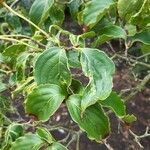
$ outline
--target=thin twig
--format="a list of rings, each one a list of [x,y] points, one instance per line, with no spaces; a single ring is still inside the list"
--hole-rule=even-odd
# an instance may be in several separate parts
[[[21,18],[26,21],[33,26],[38,30],[44,35],[48,38],[49,38],[49,34],[48,34],[43,30],[40,28],[35,24],[31,21],[22,15],[13,10],[13,9],[6,4],[6,2],[2,2],[2,5],[5,7],[11,12]]]
[[[132,130],[129,130],[130,134],[134,137],[135,142],[142,148],[144,148],[142,144],[140,142],[141,139],[144,138],[149,137],[150,135],[150,133],[148,133],[149,129],[149,127],[147,127],[145,133],[144,134],[139,136],[135,134]]]
[[[66,146],[67,147],[69,147],[71,143],[73,143],[76,139],[76,135],[73,135],[71,139]]]
[[[17,4],[18,4],[20,0],[16,0],[9,6],[12,8]]]
[[[104,145],[106,146],[108,150],[115,150],[110,146],[109,142],[108,144],[106,140],[103,140]]]
[[[118,57],[127,61],[129,61],[136,64],[144,66],[150,69],[150,65],[139,61],[135,60],[131,58],[128,58],[124,56],[122,56],[118,54],[116,54],[116,57]]]
[[[79,150],[80,148],[80,134],[82,133],[77,133],[76,146],[76,150]]]
[[[2,117],[3,118],[10,124],[13,122],[6,116],[2,113],[0,113],[0,114]]]
[[[20,38],[24,38],[28,40],[30,40],[37,44],[43,48],[46,48],[46,46],[40,42],[36,40],[31,37],[24,35],[17,34],[15,35],[1,35],[4,37],[10,37],[8,38],[13,37]]]
[[[62,143],[68,142],[67,141],[69,138],[71,133],[69,132],[65,138],[61,140],[57,141],[59,142]]]
[[[130,99],[137,94],[137,93],[142,91],[147,83],[149,82],[150,78],[150,74],[149,74],[146,76],[145,77],[141,82],[135,89],[134,91],[125,98],[125,102],[126,101],[132,100]]]
[[[146,57],[150,55],[150,53],[147,53],[141,56],[137,57],[137,59],[143,59],[141,58]]]
[[[119,58],[123,59],[129,62],[130,61],[131,63],[136,63],[131,65],[135,65],[138,64],[138,65],[141,65],[144,66],[150,69],[150,65],[136,60],[131,58],[129,58],[127,57],[128,54],[127,54],[127,51],[125,52],[125,56],[119,55],[119,54],[116,54],[112,57],[113,60],[114,58],[119,57]],[[115,50],[110,42],[107,42],[108,45],[113,52],[115,52]],[[138,59],[142,58],[142,56],[137,58]],[[126,50],[128,46],[126,45]],[[146,56],[150,54],[147,54],[145,56]],[[144,57],[144,56],[143,57]]]
[[[23,42],[23,41],[12,38],[8,38],[6,37],[0,36],[0,39],[3,40],[14,42],[16,42],[27,46],[28,47],[32,48],[33,49],[40,50],[40,51],[42,50],[38,48],[28,44],[29,43]]]
[[[7,71],[2,69],[0,69],[0,72],[8,75],[10,72],[11,74],[11,71]]]
[[[111,50],[111,51],[115,53],[115,51],[111,43],[109,42],[106,43],[109,45],[109,46]]]

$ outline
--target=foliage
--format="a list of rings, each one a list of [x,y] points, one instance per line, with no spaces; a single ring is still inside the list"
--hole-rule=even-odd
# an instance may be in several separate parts
[[[150,37],[150,6],[150,0],[90,0],[86,1],[80,0],[65,0],[61,1],[55,0],[39,0],[27,1],[21,0],[15,3],[11,0],[6,1],[8,2],[0,1],[0,85],[1,83],[0,92],[0,125],[0,136],[5,135],[5,139],[3,138],[0,145],[3,150],[28,150],[32,149],[37,150],[43,148],[47,150],[59,149],[66,150],[67,148],[55,140],[47,128],[43,128],[43,124],[51,118],[62,104],[66,105],[73,121],[77,123],[81,130],[86,132],[89,138],[98,142],[101,142],[108,137],[111,131],[109,117],[105,108],[111,109],[121,121],[129,124],[136,120],[135,116],[127,114],[124,102],[120,96],[116,92],[112,90],[113,86],[113,76],[115,73],[115,65],[111,58],[103,51],[98,48],[100,45],[108,43],[113,40],[119,39],[127,48],[132,48],[135,43],[141,44],[143,52],[149,53]],[[11,96],[8,96],[8,101],[15,100],[18,95],[23,95],[25,112],[32,118],[37,118],[32,121],[40,127],[34,129],[30,134],[28,123],[22,123],[21,119],[18,123],[13,123],[8,119],[5,111],[2,111],[6,108],[6,98],[4,98],[5,93],[11,93]],[[80,26],[83,32],[78,35],[64,29],[63,23],[65,22],[65,16],[67,10],[73,21]],[[86,86],[75,78],[72,69],[81,70],[84,77],[89,79]],[[87,46],[86,40],[91,39],[91,46]],[[7,126],[6,131],[2,126]]]

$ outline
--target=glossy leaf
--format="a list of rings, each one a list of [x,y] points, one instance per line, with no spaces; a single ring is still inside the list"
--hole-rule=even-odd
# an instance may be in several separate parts
[[[60,86],[69,86],[71,82],[71,75],[68,65],[69,67],[68,62],[65,50],[58,47],[53,47],[45,51],[40,55],[35,64],[35,68],[34,72],[35,80],[37,83],[38,84],[44,84],[48,83],[52,84],[56,84]]]
[[[150,29],[145,29],[144,31],[137,33],[133,36],[131,37],[132,43],[136,42],[139,41],[137,42],[142,42],[143,44],[150,45]]]
[[[46,85],[41,85],[34,89],[28,96],[25,102],[25,109],[27,113],[37,116],[39,120],[46,121],[48,120],[50,116],[52,116],[59,107],[64,99],[65,97],[63,93],[63,92],[59,86],[50,84],[44,84]]]
[[[126,39],[126,33],[121,27],[114,25],[109,25],[101,29],[99,35],[98,33],[98,38],[96,40],[93,44],[94,48],[95,47],[104,43],[112,39],[123,38],[121,39]]]
[[[19,138],[14,142],[13,142],[11,147],[10,150],[39,150],[41,146],[43,143],[43,142],[40,138],[40,137],[34,134],[28,133],[30,134],[26,134],[26,135]]]
[[[73,120],[78,124],[81,129],[85,131],[90,139],[95,140],[98,142],[100,142],[109,135],[110,130],[108,117],[106,116],[101,107],[98,103],[87,108],[83,114],[81,114],[81,105],[82,97],[79,95],[71,95],[67,101],[66,101],[69,112]]]
[[[79,22],[82,23],[87,26],[91,28],[99,21],[101,20],[103,16],[107,13],[109,8],[114,4],[114,1],[112,0],[99,0],[101,1],[96,0],[92,0],[92,1],[87,2],[83,11],[79,13],[78,19],[79,17]]]
[[[67,150],[67,148],[61,144],[57,142],[54,142],[52,145],[47,147],[46,150]]]
[[[109,97],[102,101],[99,101],[100,103],[103,107],[107,107],[114,111],[116,115],[117,116],[121,118],[125,116],[126,114],[125,105],[123,101],[120,96],[118,96],[116,92],[112,92]]]
[[[35,0],[33,4],[32,5],[31,9],[30,10],[30,17],[31,21],[38,25],[42,24],[48,16],[50,8],[51,8],[54,3],[54,0]]]
[[[113,84],[112,81],[112,75],[114,74],[115,70],[115,66],[111,59],[103,52],[97,49],[85,48],[84,47],[81,51],[81,56],[80,60],[82,67],[83,72],[85,75],[85,76],[89,77],[89,84],[85,90],[81,104],[82,109],[83,111],[89,106],[95,103],[99,100],[97,99],[103,100],[107,98],[111,92]]]

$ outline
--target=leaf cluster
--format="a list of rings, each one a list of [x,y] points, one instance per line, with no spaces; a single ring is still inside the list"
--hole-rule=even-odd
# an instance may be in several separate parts
[[[98,48],[100,45],[105,44],[113,40],[118,40],[123,41],[126,47],[131,48],[136,43],[143,45],[143,52],[150,47],[150,0],[91,0],[87,1],[79,0],[64,1],[50,0],[41,0],[27,1],[21,0],[18,4],[13,3],[12,9],[8,4],[12,4],[11,0],[7,2],[0,1],[3,7],[0,8],[0,85],[0,106],[5,107],[3,95],[8,91],[12,95],[8,97],[9,101],[16,98],[20,94],[25,98],[24,104],[25,112],[30,116],[36,117],[38,121],[45,122],[49,120],[64,102],[71,117],[78,125],[82,131],[86,132],[89,139],[101,142],[111,133],[109,117],[105,110],[109,109],[123,122],[129,124],[136,120],[135,116],[127,114],[124,102],[120,96],[113,90],[113,76],[115,73],[115,65],[111,58],[102,50]],[[4,149],[19,150],[42,149],[51,150],[56,149],[60,150],[67,149],[61,144],[57,142],[46,128],[37,127],[35,133],[26,133],[25,127],[20,123],[11,123],[7,123],[8,129],[4,131],[6,136],[2,145]],[[65,19],[69,16],[80,28],[82,33],[78,34],[64,29],[64,25]],[[81,81],[76,78],[77,75],[73,73],[73,70],[80,70],[82,75],[89,80],[86,85]],[[90,46],[86,45],[89,38],[91,41]],[[0,110],[0,114],[5,115],[4,111]]]

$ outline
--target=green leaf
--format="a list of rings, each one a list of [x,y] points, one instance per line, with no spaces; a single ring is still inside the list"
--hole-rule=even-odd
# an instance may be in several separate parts
[[[93,31],[88,31],[90,32],[86,32],[80,35],[78,36],[83,39],[92,38],[96,36],[96,33]]]
[[[81,65],[79,59],[79,55],[78,51],[72,50],[68,51],[67,52],[68,62],[70,67],[73,68],[81,68]]]
[[[114,74],[115,70],[115,66],[112,60],[103,52],[97,49],[86,48],[82,48],[84,49],[81,49],[81,56],[80,60],[82,67],[83,72],[85,75],[85,76],[89,77],[89,83],[86,89],[85,90],[81,104],[82,111],[83,111],[89,106],[97,102],[99,99],[102,100],[106,99],[110,94],[112,90],[113,83],[112,82],[112,75]]]
[[[73,0],[72,2],[68,4],[69,9],[72,17],[73,17],[74,20],[77,20],[77,14],[79,10],[80,4],[81,6],[81,1],[79,0]]]
[[[50,116],[52,116],[59,107],[61,104],[65,97],[62,90],[61,89],[58,85],[46,84],[45,85],[41,85],[34,89],[28,96],[25,102],[25,109],[27,113],[37,116],[39,120],[46,121],[48,120]]]
[[[109,122],[108,118],[105,114],[101,107],[98,103],[87,108],[83,114],[81,116],[81,105],[82,97],[79,95],[71,95],[67,101],[66,101],[69,112],[73,120],[77,123],[78,123],[79,127],[84,131],[85,131],[90,139],[95,140],[98,142],[100,142],[109,135],[110,131]]]
[[[121,118],[125,116],[126,114],[126,110],[125,105],[123,101],[120,96],[118,96],[116,92],[112,92],[109,97],[102,101],[99,101],[100,103],[103,107],[107,107],[114,111],[116,115],[117,116]]]
[[[150,29],[145,29],[144,31],[137,33],[133,36],[131,37],[132,43],[133,45],[133,43],[139,41],[137,42],[142,42],[143,44],[150,45]]]
[[[150,53],[150,45],[148,45],[144,44],[141,49],[141,50],[143,54],[147,54]]]
[[[133,15],[139,11],[141,7],[144,0],[118,0],[118,7],[117,5],[118,9],[118,12],[120,16],[121,17],[126,20],[129,21],[132,15]]]
[[[39,127],[41,128],[38,127],[36,131],[36,132],[40,137],[41,139],[49,143],[49,144],[53,143],[54,140],[52,136],[49,131],[45,128]]]
[[[33,134],[29,133],[31,134],[26,134],[26,135],[19,138],[14,142],[13,141],[12,146],[10,150],[39,150],[41,146],[43,143],[43,142],[40,138],[40,137],[34,134]]]
[[[44,84],[48,83],[52,84],[56,84],[60,86],[69,86],[71,82],[71,75],[68,65],[69,67],[68,62],[65,50],[58,47],[53,47],[43,52],[39,57],[36,62],[35,67],[34,73],[35,79],[35,80],[37,83],[38,84]]]
[[[10,110],[11,106],[10,108],[11,104],[11,100],[9,99],[5,96],[5,97],[1,95],[0,96],[0,113],[4,114],[8,112],[9,110],[10,112]]]
[[[35,0],[33,4],[32,5],[31,9],[30,10],[30,17],[31,21],[40,26],[46,19],[48,17],[50,8],[51,8],[54,3],[54,0]]]
[[[0,53],[0,64],[4,62],[4,55],[3,57],[2,53]]]
[[[31,85],[31,82],[32,84],[35,84],[33,83],[33,77],[31,76],[31,77],[26,78],[26,80],[23,80],[23,81],[19,82],[19,84],[18,83],[16,89],[11,93],[13,98],[16,97],[20,93],[27,90],[30,86],[33,86]],[[11,83],[12,81],[10,81]],[[13,82],[15,82],[14,80]],[[13,79],[10,79],[13,80]],[[12,77],[11,77],[12,78]]]
[[[49,13],[50,20],[52,21],[52,24],[58,25],[62,25],[63,22],[65,18],[64,10],[59,7],[59,5],[53,5],[50,10]]]
[[[27,65],[27,61],[28,61],[31,54],[29,53],[23,52],[25,53],[20,54],[17,58],[15,67],[16,71],[16,77],[17,81],[20,81],[25,80],[25,74],[26,76],[25,72],[26,74]]]
[[[126,24],[125,26],[125,30],[127,30],[128,37],[129,36],[133,36],[137,33],[136,29],[137,31],[136,26],[130,24]]]
[[[70,92],[71,93],[78,94],[82,94],[84,90],[84,88],[81,82],[77,80],[73,79],[71,84],[69,88]]]
[[[20,3],[20,5],[24,8],[25,12],[29,12],[30,10],[31,5],[33,1],[34,0],[21,0]]]
[[[74,47],[85,47],[85,40],[83,38],[84,35],[82,34],[78,36],[73,34],[70,34],[69,32],[69,39],[71,43]],[[86,33],[85,32],[85,34],[86,34]],[[83,35],[83,36],[82,37],[82,35]]]
[[[14,44],[10,46],[5,49],[3,53],[4,56],[13,57],[17,57],[18,55],[26,50],[26,45],[18,44]]]
[[[0,82],[0,92],[2,92],[6,90],[7,90],[8,87],[7,86],[5,83],[1,83],[1,80]]]
[[[13,30],[13,33],[15,31],[17,33],[21,33],[22,27],[20,20],[18,16],[14,16],[11,12],[10,14],[7,14],[6,17],[6,21]]]
[[[136,14],[131,17],[131,23],[138,26],[139,27],[143,27],[147,25],[149,22],[150,24],[150,14],[149,16],[150,12],[150,0],[144,0],[145,1],[142,0],[140,1],[144,1],[142,3],[142,5],[140,9]]]
[[[67,150],[67,148],[61,144],[57,142],[55,142],[50,146],[45,149],[48,150]]]
[[[101,20],[103,16],[107,13],[111,5],[112,6],[114,4],[115,4],[113,0],[99,0],[101,1],[95,0],[94,0],[87,2],[85,5],[85,6],[84,10],[79,13],[78,18],[80,23],[82,23],[87,26],[91,28]]]
[[[110,39],[115,39],[119,38],[126,39],[126,33],[121,27],[114,25],[109,25],[101,29],[98,35],[98,38],[96,40],[93,44],[94,48],[95,47],[104,43],[107,41],[112,40]]]
[[[10,125],[7,129],[5,134],[5,138],[6,144],[10,138],[13,142],[14,141],[18,138],[23,135],[24,131],[24,129],[22,125],[20,124],[14,123]]]
[[[138,119],[133,115],[126,115],[123,119],[124,122],[128,124],[130,124],[136,121]]]

